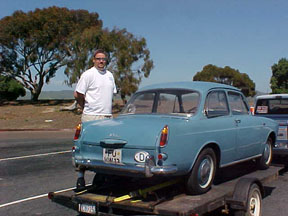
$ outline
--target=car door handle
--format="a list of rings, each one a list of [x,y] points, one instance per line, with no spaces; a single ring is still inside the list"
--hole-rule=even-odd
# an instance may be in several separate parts
[[[241,120],[239,119],[235,119],[235,123],[237,124],[241,123]]]

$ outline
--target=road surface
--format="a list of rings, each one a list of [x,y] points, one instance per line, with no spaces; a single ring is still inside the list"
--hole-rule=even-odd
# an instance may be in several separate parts
[[[74,211],[51,202],[47,197],[47,193],[52,191],[73,190],[77,178],[77,174],[74,170],[71,163],[71,148],[73,144],[73,140],[74,131],[45,131],[3,132],[0,132],[0,215],[6,216],[35,215],[49,215],[74,216],[79,215]],[[288,173],[286,168],[281,173],[278,180],[271,183],[267,186],[268,192],[263,201],[263,216],[269,216],[273,215],[282,216],[286,216],[288,209],[287,203],[288,199]],[[92,173],[86,172],[86,181],[90,184],[93,177]]]

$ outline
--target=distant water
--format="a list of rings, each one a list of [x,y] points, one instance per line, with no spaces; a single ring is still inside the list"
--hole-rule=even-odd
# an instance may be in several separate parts
[[[39,99],[45,100],[56,99],[74,99],[73,92],[73,90],[63,90],[61,91],[42,91],[39,97]],[[26,94],[24,97],[20,97],[16,99],[18,100],[30,100],[31,98],[31,93],[27,91],[26,90]],[[113,98],[120,99],[120,97],[121,96],[117,95]],[[129,98],[128,95],[127,98]]]
[[[74,99],[73,92],[73,90],[63,90],[61,91],[42,91],[39,97],[39,99]],[[16,98],[19,100],[30,100],[31,98],[31,93],[27,91],[26,90],[26,95],[23,97]]]

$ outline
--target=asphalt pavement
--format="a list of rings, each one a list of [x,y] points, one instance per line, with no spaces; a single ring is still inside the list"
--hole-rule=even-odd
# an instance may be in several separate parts
[[[75,172],[71,162],[71,149],[73,145],[73,141],[74,131],[70,130],[62,130],[58,131],[0,131],[0,216],[37,215],[55,215],[68,216],[79,215],[74,211],[51,202],[47,197],[48,192],[52,192],[64,190],[73,190],[77,177],[77,173]],[[88,173],[86,176],[87,183],[91,183],[93,175]]]
[[[0,215],[16,216],[21,215],[56,215],[69,216],[78,215],[78,213],[65,207],[59,205],[50,201],[47,197],[47,193],[52,191],[71,190],[74,188],[77,177],[77,173],[75,172],[71,162],[71,149],[73,145],[74,130],[65,130],[49,131],[35,130],[33,131],[0,131]],[[279,175],[278,179],[266,185],[267,192],[263,200],[263,216],[277,215],[278,216],[286,216],[288,209],[287,203],[288,199],[288,169],[283,168]],[[94,174],[87,172],[86,177],[87,183],[91,183]],[[287,162],[287,159],[282,159],[278,164],[283,164]]]
[[[286,166],[286,168],[283,168],[279,173],[278,179],[269,183],[266,187],[266,194],[263,200],[263,208],[262,215],[265,216],[275,216],[273,215],[282,216],[287,216],[288,214],[288,204],[287,206],[288,198],[288,165],[287,167],[288,162],[288,158],[286,157],[287,158],[283,158],[280,160],[274,160],[274,165]]]

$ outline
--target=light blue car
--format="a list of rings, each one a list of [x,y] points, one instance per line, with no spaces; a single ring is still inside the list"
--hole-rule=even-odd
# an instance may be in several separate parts
[[[144,178],[184,176],[187,194],[200,194],[210,190],[217,168],[228,166],[248,160],[256,159],[260,169],[268,168],[272,159],[272,145],[274,145],[278,128],[278,124],[274,120],[250,115],[248,103],[240,90],[232,86],[215,83],[203,82],[175,82],[148,86],[141,89],[133,95],[118,117],[106,120],[86,122],[75,132],[75,145],[73,149],[73,163],[75,167],[96,172],[95,177],[111,175],[122,176],[132,176]]]

